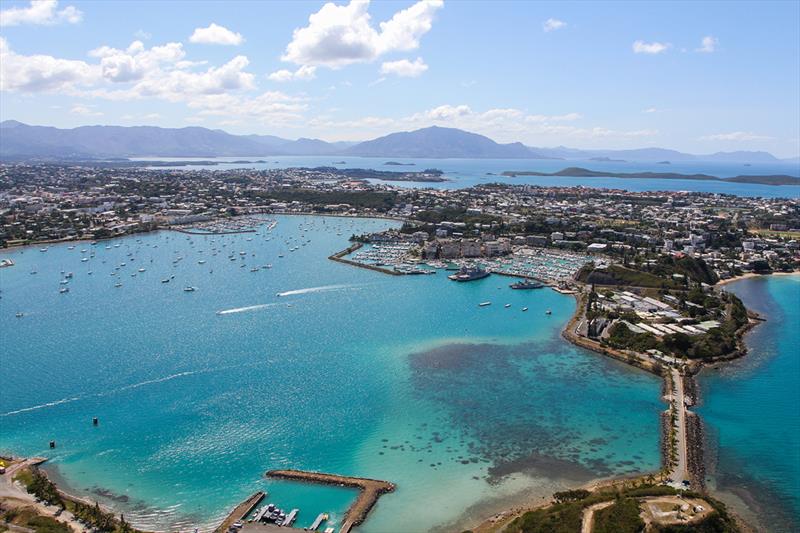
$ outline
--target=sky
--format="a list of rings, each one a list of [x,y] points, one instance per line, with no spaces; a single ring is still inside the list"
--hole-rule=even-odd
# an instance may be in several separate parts
[[[467,129],[503,142],[519,141],[531,146],[621,149],[656,146],[700,154],[736,150],[766,150],[780,157],[800,156],[800,1],[759,2],[523,2],[443,0],[311,2],[69,1],[0,1],[0,6],[0,119],[60,127],[100,124],[219,128],[234,134],[261,134],[354,141],[435,125]]]

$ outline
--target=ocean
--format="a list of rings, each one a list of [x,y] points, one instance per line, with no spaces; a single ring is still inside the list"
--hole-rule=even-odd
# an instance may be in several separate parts
[[[0,270],[0,330],[2,385],[0,396],[0,451],[49,457],[47,469],[71,490],[108,504],[135,524],[147,530],[207,530],[256,489],[269,491],[267,500],[287,509],[300,508],[297,526],[308,526],[321,511],[331,513],[331,524],[339,523],[354,494],[351,490],[266,480],[268,469],[293,468],[384,479],[397,484],[396,492],[382,497],[361,530],[366,532],[423,531],[463,527],[486,515],[595,478],[651,471],[659,468],[660,379],[564,342],[558,334],[574,310],[574,299],[548,290],[510,291],[510,279],[495,276],[471,283],[452,283],[443,275],[394,277],[329,261],[326,256],[347,246],[349,236],[397,225],[394,221],[280,215],[273,230],[265,222],[256,233],[203,237],[163,231],[90,244],[85,242],[4,251],[17,265]],[[59,283],[69,271],[75,274],[66,286]]]
[[[748,279],[733,283],[725,288],[741,297],[748,307],[760,313],[767,320],[747,334],[746,343],[749,351],[747,355],[716,370],[704,369],[699,376],[702,402],[698,410],[706,429],[707,467],[711,486],[721,498],[748,519],[759,524],[762,530],[773,532],[790,532],[800,530],[800,340],[800,275]]]
[[[556,172],[568,167],[579,167],[602,171],[626,173],[649,172],[692,174],[700,173],[720,177],[732,177],[740,175],[773,175],[780,174],[800,176],[800,164],[783,162],[753,164],[710,162],[703,161],[675,162],[668,165],[656,163],[616,161],[589,161],[526,159],[427,159],[324,156],[272,156],[268,157],[174,158],[137,158],[142,160],[179,161],[217,161],[216,165],[161,167],[155,168],[206,169],[225,170],[239,168],[268,169],[327,166],[339,168],[364,168],[388,171],[418,171],[430,168],[440,169],[448,181],[428,183],[400,182],[380,182],[401,187],[455,189],[491,183],[527,184],[545,186],[575,186],[625,189],[636,192],[653,191],[686,191],[729,194],[741,196],[773,198],[800,198],[800,186],[780,186],[712,181],[665,179],[544,177],[529,176],[505,177],[501,175],[504,171],[521,171]],[[408,166],[384,165],[389,161],[403,163]],[[245,164],[233,162],[246,160],[265,162]]]

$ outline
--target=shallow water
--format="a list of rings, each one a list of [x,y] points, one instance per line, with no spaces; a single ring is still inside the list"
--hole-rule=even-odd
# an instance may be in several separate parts
[[[737,295],[750,307],[762,314],[767,320],[747,334],[746,341],[749,351],[746,357],[728,364],[719,370],[704,370],[700,375],[702,403],[698,410],[706,426],[708,450],[707,466],[712,484],[725,500],[747,517],[757,519],[764,531],[797,531],[800,527],[800,345],[797,340],[800,329],[800,276],[781,276],[742,280],[726,287]]]
[[[396,225],[384,220],[281,216],[272,232],[262,226],[256,234],[201,236],[162,232],[98,243],[50,246],[46,253],[32,248],[5,253],[18,264],[0,271],[0,323],[5,381],[0,399],[0,449],[48,457],[69,486],[116,507],[137,525],[150,529],[209,527],[254,490],[267,489],[271,501],[285,508],[301,508],[297,526],[307,526],[323,510],[340,519],[351,501],[352,491],[264,480],[263,472],[276,468],[296,468],[385,479],[397,483],[397,491],[381,499],[362,531],[420,531],[475,519],[520,498],[540,497],[591,478],[659,468],[659,380],[645,373],[562,342],[558,334],[574,309],[574,299],[548,290],[512,291],[509,279],[496,276],[472,283],[452,283],[443,275],[393,277],[328,261],[326,256],[347,246],[347,236]],[[61,271],[74,272],[68,294],[59,294]],[[250,267],[268,264],[273,268],[250,272]]]

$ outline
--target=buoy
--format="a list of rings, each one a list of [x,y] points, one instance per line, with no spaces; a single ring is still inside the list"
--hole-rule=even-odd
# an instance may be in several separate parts
[[[56,442],[53,440],[51,440],[49,444],[50,448],[53,449],[56,447]]]
[[[99,421],[97,417],[93,417],[92,422],[94,426],[98,426],[99,422]]]

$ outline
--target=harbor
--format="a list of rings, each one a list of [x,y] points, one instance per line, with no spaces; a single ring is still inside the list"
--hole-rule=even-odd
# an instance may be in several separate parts
[[[522,246],[514,247],[508,255],[488,257],[464,257],[448,259],[424,259],[420,257],[420,249],[417,244],[406,242],[390,242],[369,244],[357,243],[330,257],[332,260],[393,275],[433,274],[439,271],[480,268],[488,273],[492,274],[536,280],[552,287],[563,287],[571,284],[576,273],[585,265],[591,261],[601,264],[606,262],[603,258],[574,252]]]
[[[287,512],[272,502],[259,507],[268,495],[264,492],[257,492],[237,506],[215,530],[215,533],[266,533],[289,530],[304,531],[318,531],[325,525],[324,533],[333,533],[337,529],[327,521],[332,517],[326,512],[319,513],[310,525],[301,528],[296,525],[301,512],[300,508],[294,508]],[[338,529],[339,533],[348,533],[364,521],[381,496],[395,490],[395,485],[390,482],[372,479],[298,470],[272,470],[265,473],[266,478],[352,488],[358,489],[358,495],[348,509]]]

